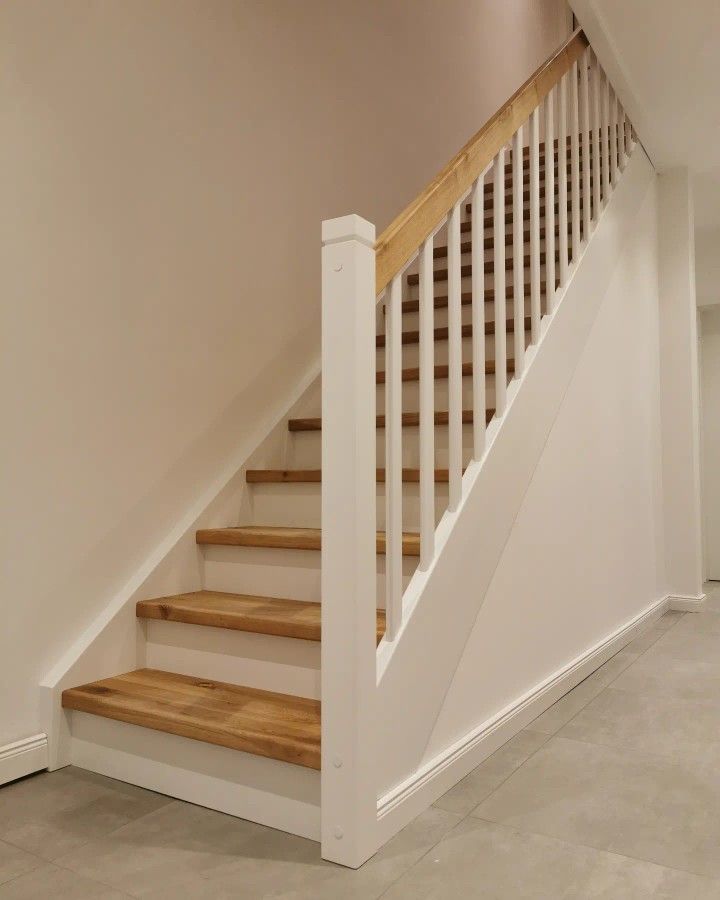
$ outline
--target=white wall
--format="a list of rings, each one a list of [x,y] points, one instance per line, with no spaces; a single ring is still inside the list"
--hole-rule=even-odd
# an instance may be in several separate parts
[[[658,349],[658,306],[655,187],[653,183],[615,271],[591,333],[555,421],[456,672],[424,756],[429,759],[535,687],[666,593],[663,557]]]
[[[697,305],[701,307],[720,305],[720,227],[707,227],[703,228],[696,228],[695,239],[696,281]]]
[[[704,529],[705,573],[707,578],[720,581],[720,308],[703,310],[701,318],[701,375],[703,474],[702,485],[702,496]]]
[[[373,2],[269,0],[65,0],[8,0],[0,6],[3,204],[0,270],[3,274],[2,350],[2,628],[0,632],[0,745],[39,730],[37,685],[44,673],[243,447],[245,440],[284,399],[317,357],[319,346],[319,228],[322,218],[358,211],[382,228],[565,36],[563,0],[448,0],[377,0]]]

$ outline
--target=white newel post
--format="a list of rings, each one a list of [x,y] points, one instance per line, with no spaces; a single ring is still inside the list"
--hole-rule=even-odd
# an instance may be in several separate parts
[[[358,867],[376,850],[377,790],[374,780],[373,728],[376,691],[376,530],[375,240],[375,227],[360,217],[353,215],[322,222],[322,612],[321,679],[322,724],[321,777],[322,857],[352,867]]]

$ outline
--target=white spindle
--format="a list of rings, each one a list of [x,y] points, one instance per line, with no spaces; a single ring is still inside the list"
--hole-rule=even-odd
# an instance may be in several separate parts
[[[321,646],[322,740],[322,856],[348,866],[358,866],[367,858],[377,823],[377,787],[374,742],[376,723],[376,472],[375,227],[357,215],[352,215],[322,222],[322,486],[321,610],[323,641]]]
[[[609,200],[610,188],[610,165],[609,132],[610,123],[609,114],[610,103],[609,98],[609,80],[606,73],[603,72],[602,113],[601,148],[603,188],[603,202],[605,206]]]
[[[386,309],[385,378],[385,461],[386,525],[386,629],[385,640],[394,640],[402,623],[402,411],[402,333],[402,273],[394,277],[387,293]]]
[[[600,91],[601,70],[596,56],[594,56],[592,75],[592,129],[593,133],[591,142],[592,152],[593,186],[593,216],[595,223],[599,219],[601,204],[601,180],[600,157],[601,124]]]
[[[484,217],[484,196],[485,172],[474,182],[471,198],[471,225],[472,247],[471,255],[472,275],[472,348],[473,370],[473,459],[478,460],[484,455],[486,434],[486,373],[485,330],[485,282]]]
[[[567,116],[567,89],[568,75],[564,74],[561,79],[559,87],[557,143],[558,147],[558,210],[560,286],[564,287],[567,281],[568,269],[568,203],[567,138],[568,133]],[[553,165],[553,148],[546,145],[545,159],[546,165]]]
[[[524,152],[523,141],[523,129],[521,125],[513,137],[512,148],[513,207],[513,299],[515,376],[519,377],[523,373],[525,348],[524,329],[519,327],[525,316],[525,288],[524,277],[525,273],[524,254],[524,206],[523,195],[524,179],[523,156]]]
[[[618,149],[618,120],[617,97],[614,90],[611,88],[610,111],[610,177],[612,185],[616,185],[618,178],[618,157],[617,153]]]
[[[575,62],[570,71],[570,128],[571,150],[571,189],[572,257],[573,261],[577,261],[580,243],[580,168],[579,145],[579,108],[578,75],[578,63]]]
[[[419,484],[420,508],[420,568],[427,571],[434,557],[435,516],[434,407],[434,336],[433,239],[430,235],[421,246],[419,257],[419,452],[420,465]]]
[[[541,290],[540,281],[541,277],[540,258],[540,187],[539,164],[539,123],[540,111],[536,106],[531,115],[530,124],[530,266],[531,306],[531,342],[537,345],[540,335],[541,309]],[[522,328],[524,337],[524,318],[519,322],[516,318],[515,329]]]
[[[554,211],[555,207],[555,193],[554,160],[551,156],[554,143],[554,121],[553,112],[555,100],[555,89],[553,88],[546,97],[545,106],[545,240],[546,263],[545,274],[547,313],[553,312],[554,306],[554,301],[556,277],[555,221]],[[563,172],[558,172],[559,179],[563,177]]]
[[[448,407],[448,426],[449,510],[454,511],[458,508],[462,495],[462,348],[461,295],[461,256],[460,235],[461,201],[457,201],[448,217]]]
[[[588,72],[590,56],[590,51],[588,47],[581,61],[581,80],[580,85],[582,112],[582,209],[583,237],[585,241],[589,240],[591,216],[591,143],[589,83]]]
[[[627,135],[627,120],[624,108],[620,104],[619,109],[619,164],[621,171],[625,169],[628,161],[627,143],[626,139]]]
[[[495,338],[495,404],[497,417],[503,415],[506,405],[507,382],[506,311],[505,239],[505,196],[504,192],[505,148],[503,147],[495,157],[494,166],[493,212],[494,218],[494,316]],[[524,323],[515,323],[515,327],[522,327],[524,332]]]

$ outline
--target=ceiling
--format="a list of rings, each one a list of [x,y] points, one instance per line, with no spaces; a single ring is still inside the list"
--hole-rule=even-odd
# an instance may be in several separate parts
[[[688,165],[693,173],[697,228],[720,227],[720,0],[695,0],[686,4],[672,0],[571,0],[571,5],[617,89],[644,145],[658,171],[677,165]]]

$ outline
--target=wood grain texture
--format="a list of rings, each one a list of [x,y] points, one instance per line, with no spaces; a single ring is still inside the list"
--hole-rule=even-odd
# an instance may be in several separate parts
[[[138,618],[177,622],[314,641],[321,641],[321,605],[317,603],[288,599],[209,591],[204,590],[137,602],[136,613]],[[385,610],[379,609],[376,616],[376,641],[380,641],[385,629]]]
[[[301,431],[320,431],[322,427],[322,417],[307,417],[303,418],[290,419],[288,423],[289,430],[294,432]],[[419,412],[408,412],[402,414],[402,427],[419,427]],[[448,425],[448,411],[436,411],[434,415],[435,425]],[[462,424],[473,424],[473,410],[462,410]],[[376,417],[376,428],[385,428],[385,416],[381,414]],[[489,424],[496,411],[491,408],[486,410],[486,420]]]
[[[320,701],[150,669],[140,669],[64,691],[62,695],[63,707],[201,741],[316,769],[320,768]]]
[[[321,550],[321,530],[314,528],[291,528],[264,526],[240,526],[235,527],[202,529],[196,532],[196,540],[198,544],[272,548],[276,549]],[[403,554],[407,556],[419,556],[419,535],[412,533],[403,533]],[[385,532],[377,532],[376,539],[377,553],[385,553]]]
[[[419,343],[419,331],[413,330],[402,332],[402,344],[408,344]],[[448,330],[447,325],[434,329],[434,341],[447,340],[448,336]],[[485,334],[490,335],[495,333],[495,321],[489,321],[485,323]],[[472,334],[472,327],[470,323],[467,323],[462,326],[462,337],[470,337]],[[385,346],[385,334],[378,334],[376,337],[376,347],[380,348]],[[510,333],[514,333],[514,319],[508,319],[506,322],[506,332]],[[524,323],[526,332],[530,329],[530,317],[525,317]]]
[[[588,43],[582,30],[578,29],[560,49],[529,78],[500,109],[471,139],[425,189],[382,233],[376,243],[376,293],[380,294],[456,202],[461,199],[503,146],[508,143],[519,126],[523,124],[552,88],[580,57]]]

